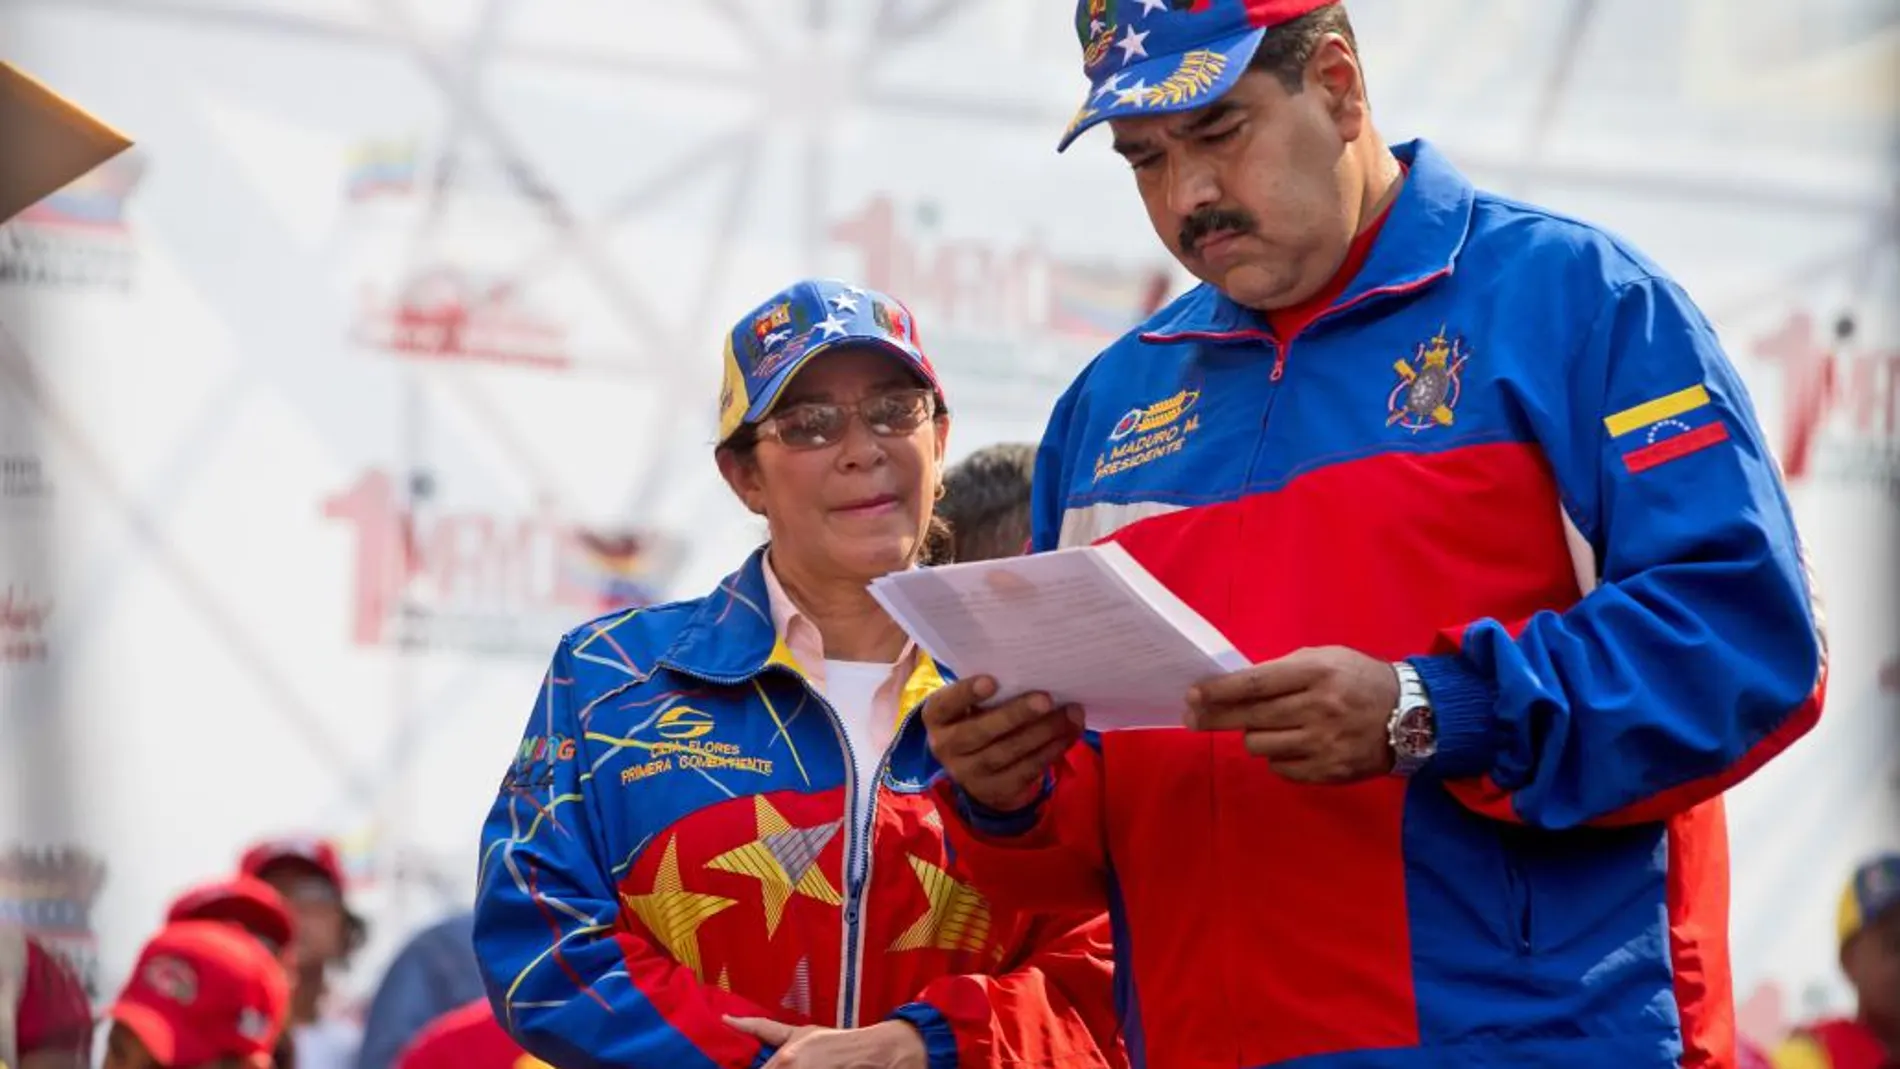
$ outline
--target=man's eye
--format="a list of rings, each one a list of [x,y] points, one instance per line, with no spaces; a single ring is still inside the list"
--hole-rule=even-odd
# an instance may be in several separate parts
[[[1206,143],[1217,144],[1230,140],[1240,129],[1240,123],[1234,124],[1212,131],[1203,134],[1201,140]]]

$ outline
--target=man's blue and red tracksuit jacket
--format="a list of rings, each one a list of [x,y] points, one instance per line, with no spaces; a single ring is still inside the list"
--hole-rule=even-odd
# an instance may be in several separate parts
[[[1322,1069],[1730,1067],[1736,1057],[1728,956],[1728,867],[1721,795],[1816,724],[1824,690],[1826,651],[1789,505],[1744,390],[1710,326],[1680,287],[1612,235],[1555,214],[1477,191],[1427,143],[1399,147],[1410,174],[1360,275],[1315,323],[1288,339],[1207,285],[1191,291],[1103,353],[1059,400],[1042,445],[1034,490],[1035,549],[1115,540],[1257,662],[1307,647],[1340,646],[1417,665],[1437,712],[1440,751],[1422,774],[1342,786],[1296,786],[1245,753],[1240,737],[1171,730],[1091,734],[1067,756],[1035,809],[1007,816],[978,813],[945,782],[936,786],[960,865],[993,900],[1021,907],[1111,910],[1123,1031],[1135,1063],[1175,1069],[1281,1066]]]

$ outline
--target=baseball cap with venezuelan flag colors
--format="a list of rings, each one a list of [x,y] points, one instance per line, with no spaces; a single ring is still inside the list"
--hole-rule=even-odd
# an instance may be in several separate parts
[[[1088,95],[1058,143],[1058,151],[1065,149],[1085,130],[1108,119],[1181,111],[1205,106],[1227,93],[1244,73],[1268,30],[1329,5],[1334,0],[1077,0],[1076,27],[1084,55],[1084,71],[1090,83]]]
[[[226,922],[186,921],[168,925],[146,944],[124,990],[108,1012],[108,1017],[131,1032],[159,1064],[171,1069],[186,1069],[228,1057],[261,1067],[271,1065],[272,1051],[285,1025],[290,996],[289,983],[281,964],[260,942]]]
[[[1900,908],[1900,854],[1888,854],[1873,858],[1857,868],[1843,893],[1839,914],[1839,941],[1843,946],[1862,930],[1895,908]]]
[[[826,352],[845,347],[870,347],[887,353],[903,363],[942,398],[942,392],[935,369],[920,347],[914,317],[900,301],[877,291],[831,279],[802,280],[773,295],[734,324],[727,338],[720,405],[719,442],[725,442],[741,426],[767,417],[788,383],[810,360]]]

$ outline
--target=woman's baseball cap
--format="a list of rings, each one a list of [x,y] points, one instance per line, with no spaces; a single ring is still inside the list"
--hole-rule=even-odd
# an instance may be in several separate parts
[[[719,418],[719,442],[724,442],[741,426],[765,419],[792,378],[815,357],[842,347],[870,347],[890,354],[910,369],[942,399],[942,390],[932,363],[920,347],[914,317],[900,301],[878,291],[832,279],[806,279],[781,290],[740,319],[728,333]]]

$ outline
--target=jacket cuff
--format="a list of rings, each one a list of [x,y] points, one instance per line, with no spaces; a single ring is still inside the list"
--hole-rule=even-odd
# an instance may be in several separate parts
[[[957,1040],[953,1029],[944,1014],[928,1002],[912,1002],[899,1007],[891,1014],[889,1019],[904,1021],[917,1030],[922,1037],[926,1048],[928,1069],[956,1069],[958,1062]]]
[[[1053,776],[1045,772],[1040,792],[1029,804],[1015,811],[1004,812],[991,809],[974,800],[959,786],[954,787],[958,815],[967,826],[981,835],[993,838],[1012,838],[1024,835],[1031,831],[1038,823],[1041,807],[1053,790]]]
[[[751,1065],[751,1069],[762,1069],[777,1052],[779,1048],[762,1044],[759,1051]]]
[[[1467,778],[1489,772],[1497,756],[1494,733],[1497,692],[1493,682],[1475,669],[1462,655],[1415,657],[1407,662],[1416,670],[1432,708],[1438,735],[1436,752],[1425,767],[1432,775],[1444,778]]]

